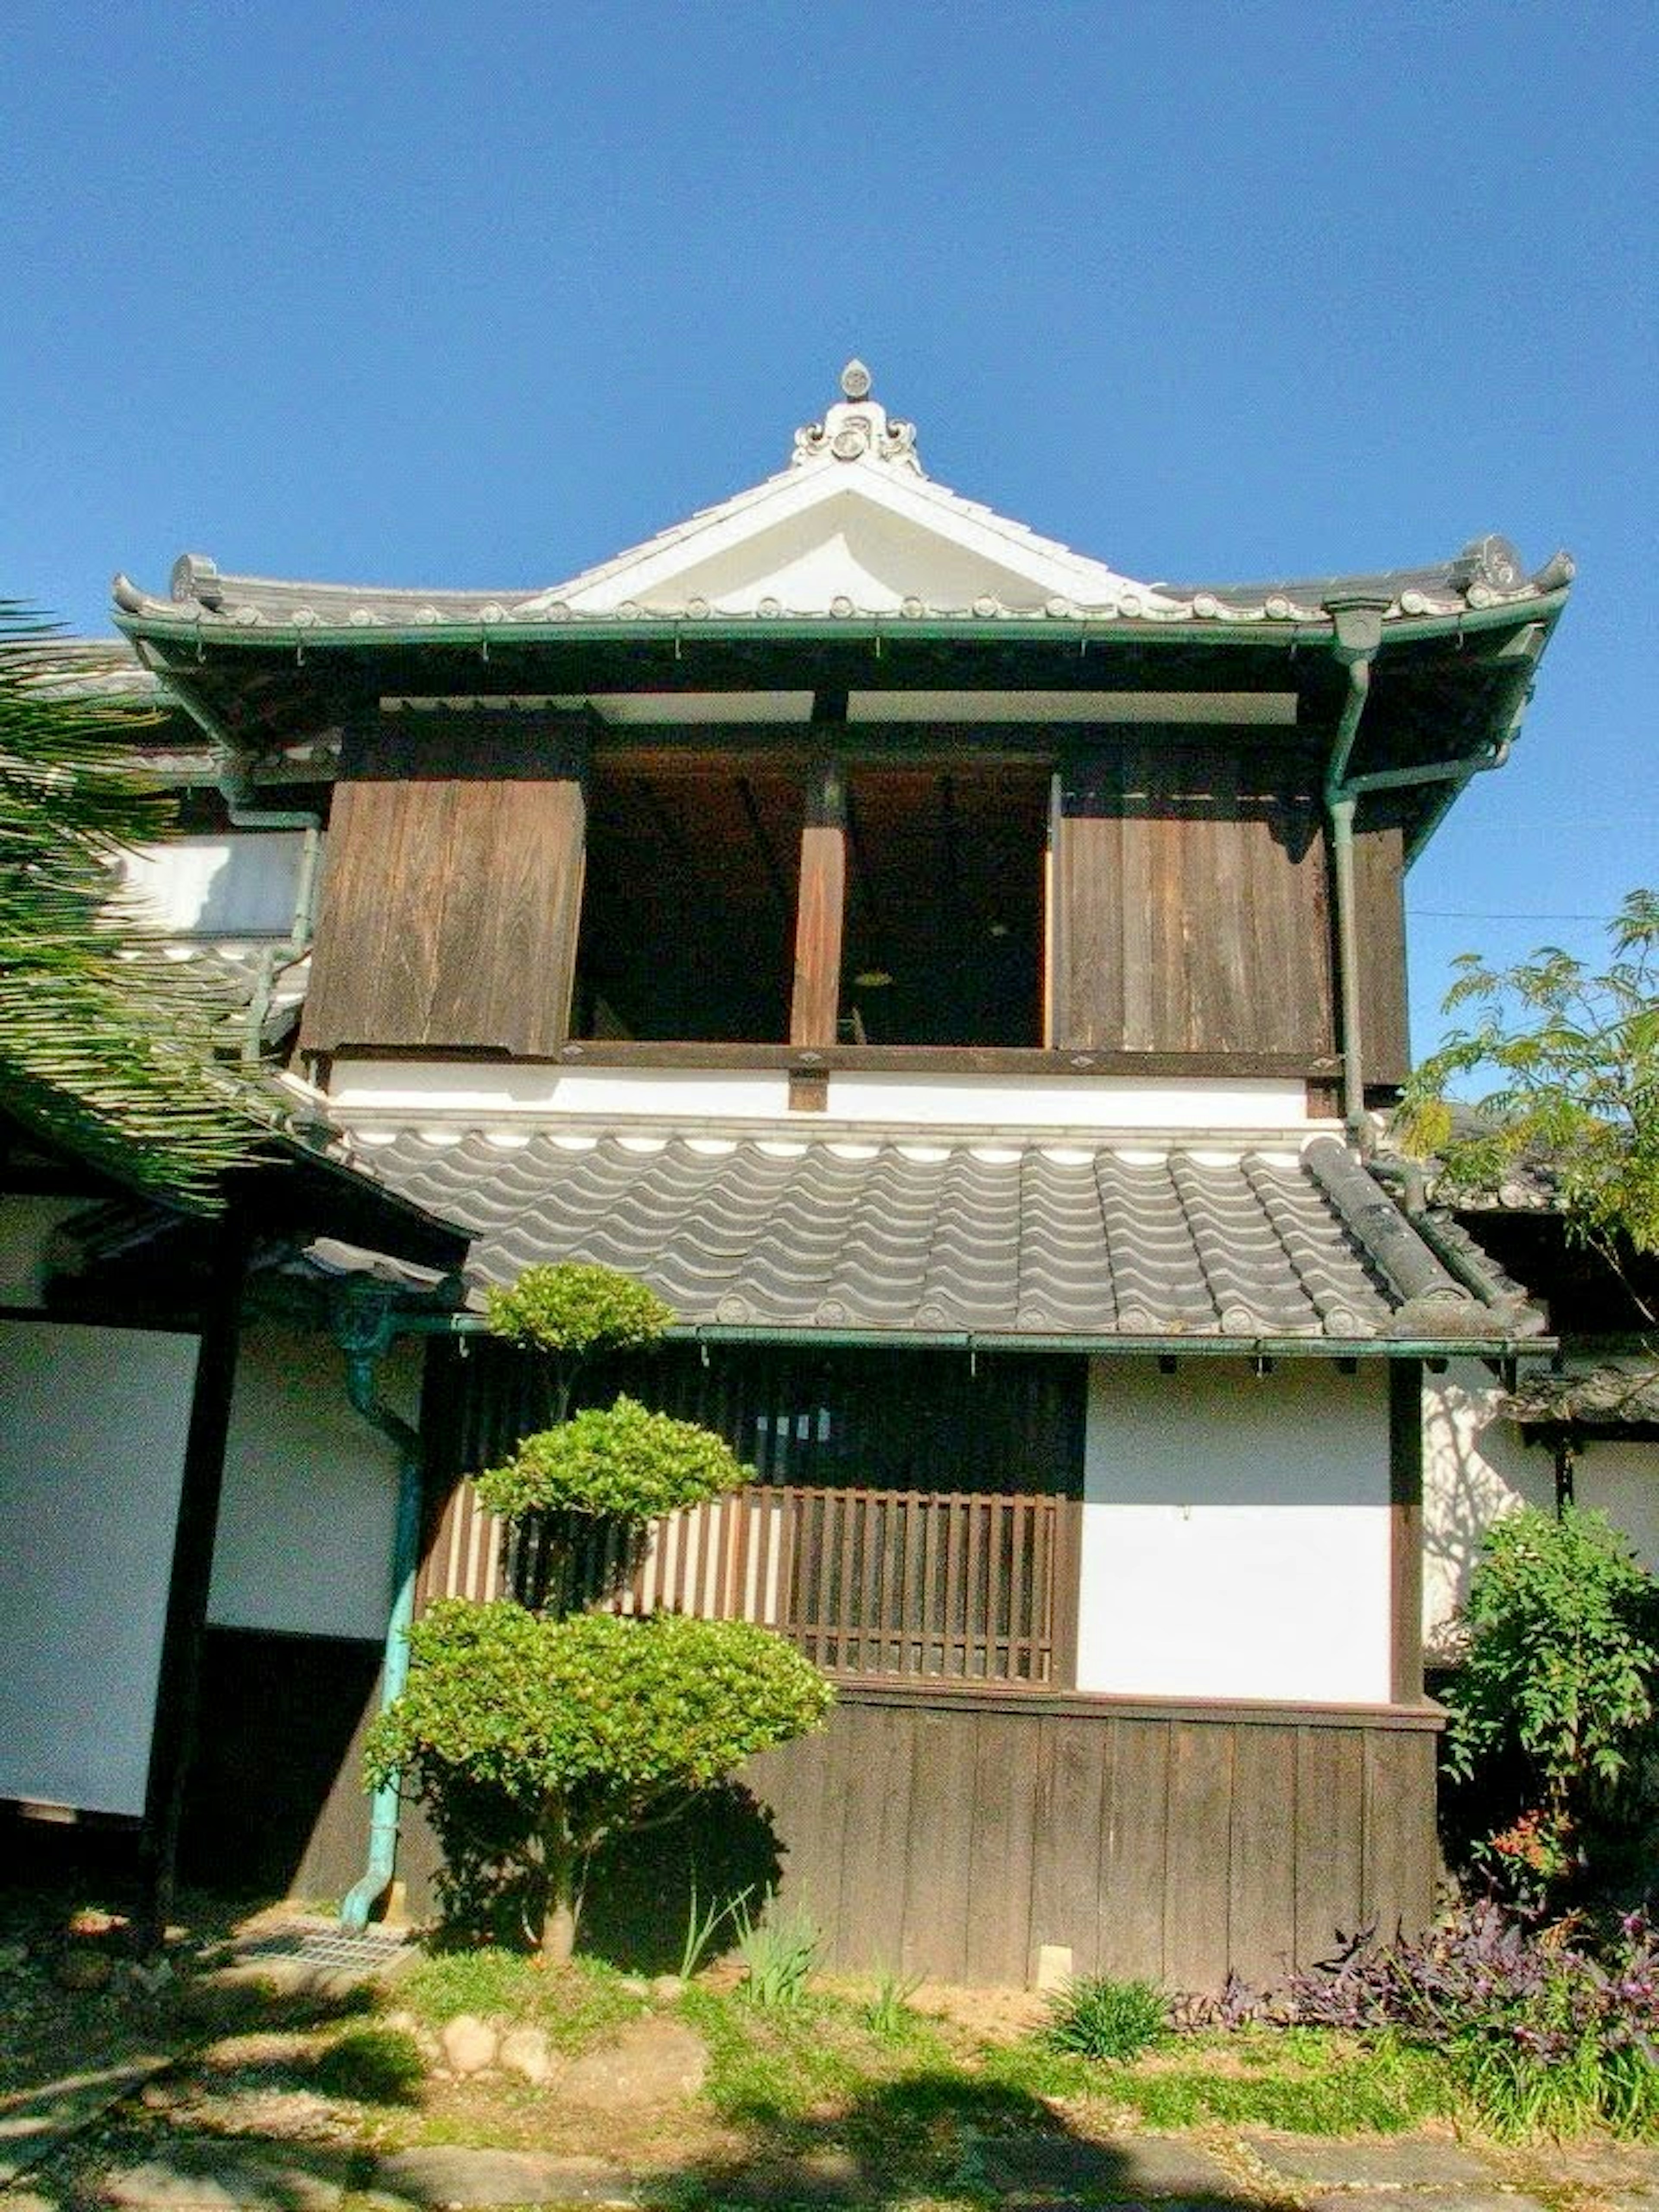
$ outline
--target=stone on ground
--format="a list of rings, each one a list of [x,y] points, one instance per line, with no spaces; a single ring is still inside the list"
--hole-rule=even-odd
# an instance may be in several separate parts
[[[376,2191],[410,2203],[426,2207],[609,2203],[630,2202],[624,2179],[602,2161],[528,2152],[434,2146],[403,2151],[380,2160],[376,2172]]]
[[[1087,2192],[1119,2197],[1173,2197],[1190,2201],[1215,2200],[1237,2195],[1237,2187],[1219,2165],[1198,2148],[1179,2138],[1123,2136],[1107,2142],[1036,2135],[980,2139],[976,2148],[986,2180],[995,2190],[1024,2197],[1040,2192]]]
[[[501,2035],[496,2063],[506,2071],[515,2074],[535,2085],[545,2084],[556,2072],[558,2063],[545,2032],[532,2025],[511,2027]]]
[[[1474,2155],[1454,2142],[1432,2137],[1299,2137],[1249,2133],[1243,2140],[1269,2170],[1293,2182],[1332,2187],[1444,2188],[1492,2185],[1492,2172]]]
[[[500,2032],[494,2025],[475,2015],[463,2013],[453,2016],[443,2027],[440,2039],[443,2063],[456,2075],[465,2076],[485,2071],[495,2063],[500,2047]]]
[[[231,2143],[179,2143],[166,2155],[106,2174],[95,2192],[101,2203],[132,2212],[336,2212],[344,2193],[343,2177],[320,2170],[321,2162],[251,2152]]]
[[[678,2101],[698,2092],[707,2078],[709,2058],[701,2039],[678,2020],[654,2016],[628,2024],[612,2043],[590,2051],[574,2062],[561,2078],[559,2091],[562,2100],[597,2112],[619,2112]]]

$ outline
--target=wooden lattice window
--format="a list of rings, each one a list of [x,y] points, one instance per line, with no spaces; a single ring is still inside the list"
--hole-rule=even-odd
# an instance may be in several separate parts
[[[648,1360],[616,1363],[584,1378],[583,1401],[605,1403],[617,1388],[720,1431],[756,1471],[757,1480],[731,1498],[659,1522],[631,1553],[617,1531],[552,1519],[529,1522],[507,1538],[472,1503],[470,1484],[452,1488],[429,1547],[422,1594],[515,1595],[530,1603],[580,1604],[620,1582],[619,1606],[759,1619],[790,1635],[825,1670],[837,1674],[1063,1686],[1071,1678],[1082,1434],[1082,1363],[1038,1356],[719,1347],[671,1346]],[[450,1476],[489,1463],[546,1418],[544,1384],[532,1363],[489,1346],[453,1366],[440,1460]]]

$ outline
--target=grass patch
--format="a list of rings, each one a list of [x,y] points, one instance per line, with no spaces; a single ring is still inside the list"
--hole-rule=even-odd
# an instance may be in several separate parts
[[[573,2055],[649,2008],[639,1996],[625,1988],[617,1971],[603,1961],[580,1956],[558,1967],[546,1968],[526,1954],[496,1948],[432,1954],[398,1977],[386,2002],[437,2028],[461,2013],[541,2027],[556,2049]]]
[[[1054,2049],[1094,2060],[1130,2060],[1167,2042],[1170,2035],[1169,2001],[1159,1989],[1146,1981],[1095,1977],[1073,1981],[1055,1995],[1043,2033],[1044,2040]]]
[[[384,2027],[349,2030],[319,2055],[311,2073],[314,2086],[324,2093],[366,2104],[406,2105],[418,2103],[427,2069],[422,2054],[411,2036]]]
[[[1133,2115],[1148,2128],[1173,2130],[1217,2124],[1266,2127],[1314,2135],[1401,2132],[1456,2106],[1456,2093],[1447,2067],[1435,2057],[1389,2039],[1370,2048],[1347,2038],[1295,2030],[1185,2040],[1158,2058],[1133,2062],[1094,2061],[1053,2048],[1044,2036],[987,2051],[984,2076],[1036,2097],[1099,2100]]]

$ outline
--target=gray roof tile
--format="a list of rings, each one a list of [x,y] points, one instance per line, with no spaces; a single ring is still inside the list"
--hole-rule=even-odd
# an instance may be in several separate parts
[[[608,1263],[649,1281],[688,1324],[884,1333],[1139,1338],[1402,1340],[1408,1336],[1504,1340],[1537,1332],[1540,1317],[1510,1297],[1485,1302],[1452,1278],[1397,1212],[1402,1239],[1378,1241],[1368,1209],[1384,1194],[1361,1170],[1334,1175],[1318,1140],[1302,1153],[1120,1151],[1100,1145],[820,1138],[575,1135],[542,1129],[505,1143],[479,1133],[398,1132],[358,1146],[359,1163],[388,1188],[471,1232],[473,1285],[507,1282],[527,1264],[569,1258]],[[1434,1327],[1421,1327],[1427,1284]]]

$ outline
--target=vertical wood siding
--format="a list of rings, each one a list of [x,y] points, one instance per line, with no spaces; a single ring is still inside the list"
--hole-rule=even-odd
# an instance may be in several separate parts
[[[1365,1084],[1392,1086],[1404,1083],[1410,1073],[1404,889],[1403,832],[1398,826],[1361,826],[1354,842],[1357,919],[1360,945],[1362,1044]]]
[[[1075,1972],[1151,1978],[1176,1988],[1215,1989],[1231,1970],[1262,1983],[1330,1954],[1341,1932],[1427,1923],[1436,1884],[1433,1718],[1428,1716],[1116,1706],[1113,1701],[985,1696],[977,1700],[848,1691],[825,1732],[753,1761],[746,1775],[768,1803],[786,1854],[781,1908],[802,1907],[829,1931],[834,1963],[847,1968],[888,1966],[946,1979],[1024,1984],[1044,1943],[1070,1948]]]
[[[568,1516],[536,1516],[512,1532],[481,1507],[466,1471],[492,1463],[548,1418],[545,1376],[532,1359],[483,1346],[449,1365],[434,1394],[441,1408],[435,1505],[416,1592],[422,1607],[444,1595],[564,1607],[596,1601],[609,1590],[620,1611],[663,1609],[760,1620],[791,1636],[825,1672],[1061,1686],[1073,1680],[1081,1363],[1017,1358],[983,1362],[975,1375],[960,1356],[921,1353],[828,1355],[763,1347],[724,1350],[707,1368],[688,1346],[593,1376],[584,1395],[603,1403],[623,1384],[665,1410],[712,1425],[756,1468],[757,1480],[732,1497],[653,1522],[631,1549],[619,1529]]]
[[[436,733],[380,735],[349,754],[332,801],[322,905],[301,1042],[306,1051],[424,1048],[550,1054],[565,1040],[580,908],[584,845],[583,791],[568,737],[511,729],[494,732],[498,751],[486,762],[464,756]]]
[[[1072,759],[1062,770],[1054,867],[1058,912],[1055,1043],[1069,1048],[1329,1054],[1335,1046],[1325,851],[1314,778],[1297,784],[1277,759],[1265,769],[1237,747],[1127,739]]]

